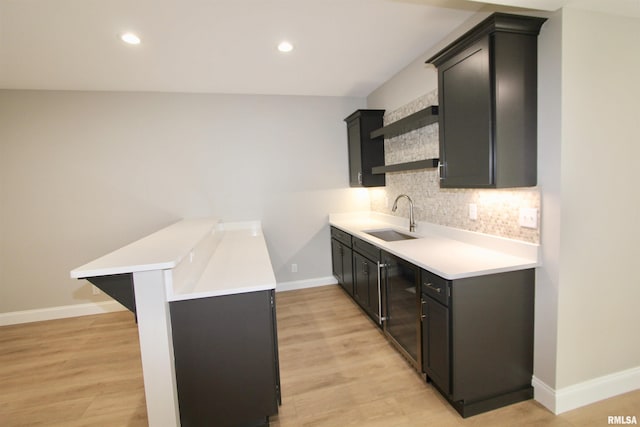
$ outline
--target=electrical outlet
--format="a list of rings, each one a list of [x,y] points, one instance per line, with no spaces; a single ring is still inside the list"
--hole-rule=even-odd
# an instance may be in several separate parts
[[[534,208],[520,208],[519,219],[519,223],[521,227],[536,229],[538,228],[537,219],[538,213],[538,209]]]
[[[292,264],[291,265],[291,272],[293,273],[297,273],[298,271],[298,265],[294,263]]]
[[[476,221],[478,217],[478,211],[477,204],[473,203],[469,204],[469,219]]]

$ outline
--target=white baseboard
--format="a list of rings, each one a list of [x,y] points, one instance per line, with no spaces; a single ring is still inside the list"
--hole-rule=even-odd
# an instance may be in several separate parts
[[[534,398],[544,406],[557,415],[592,403],[632,391],[640,389],[640,366],[600,377],[557,390],[555,390],[535,377],[533,377],[532,384],[534,388]]]
[[[0,313],[0,326],[4,326],[16,324],[50,320],[88,315],[99,314],[127,310],[122,305],[115,301],[103,301],[105,302],[90,303],[39,309],[12,312],[4,313]]]
[[[551,387],[537,378],[538,377],[533,376],[532,381],[532,385],[534,388],[534,399],[555,414],[557,414],[556,409],[556,391]]]
[[[277,283],[276,288],[276,292],[281,292],[308,288],[324,286],[329,285],[333,285],[338,284],[334,276],[328,276],[330,277],[325,277],[295,281]]]
[[[12,312],[4,313],[0,313],[0,326],[51,320],[88,315],[99,314],[126,310],[127,309],[117,302],[113,300],[108,301],[38,309]],[[337,284],[336,280],[333,276],[287,282],[278,283],[276,287],[277,292],[309,288]]]

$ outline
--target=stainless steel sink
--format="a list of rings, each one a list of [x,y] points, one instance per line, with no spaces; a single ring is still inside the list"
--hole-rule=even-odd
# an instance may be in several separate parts
[[[394,241],[414,239],[417,237],[402,233],[392,229],[381,229],[379,230],[373,230],[363,231],[365,233],[385,241]]]

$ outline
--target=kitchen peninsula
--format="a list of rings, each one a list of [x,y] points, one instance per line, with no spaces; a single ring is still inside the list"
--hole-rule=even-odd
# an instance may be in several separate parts
[[[268,425],[268,417],[277,414],[280,400],[280,388],[274,294],[276,283],[260,222],[222,223],[215,219],[196,219],[181,221],[71,271],[71,277],[88,280],[135,313],[138,326],[149,425],[181,426],[215,425]]]

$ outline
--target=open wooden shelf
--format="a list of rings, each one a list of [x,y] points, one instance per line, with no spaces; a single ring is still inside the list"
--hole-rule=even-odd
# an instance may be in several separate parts
[[[377,138],[381,136],[385,138],[391,138],[420,128],[438,122],[438,106],[434,105],[426,108],[401,119],[381,128],[375,130],[370,133],[371,138]]]
[[[371,172],[374,174],[381,174],[389,172],[396,172],[414,170],[433,168],[438,168],[439,159],[435,158],[436,159],[428,159],[397,164],[381,166],[373,167]]]

